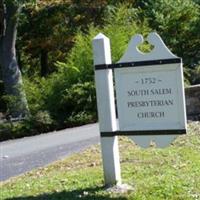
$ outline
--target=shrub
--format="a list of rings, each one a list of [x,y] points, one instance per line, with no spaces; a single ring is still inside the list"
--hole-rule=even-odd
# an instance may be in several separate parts
[[[200,65],[197,66],[193,69],[188,69],[190,70],[189,75],[189,79],[193,82],[191,83],[198,84],[200,83]]]
[[[104,28],[91,26],[90,25],[88,33],[79,32],[76,37],[74,46],[71,51],[66,61],[66,66],[76,67],[80,72],[77,78],[80,82],[89,81],[93,81],[94,75],[93,63],[92,44],[93,39],[97,34],[101,32],[111,39],[111,43],[112,59],[114,63],[120,59],[124,52],[127,47],[128,43],[133,35],[137,33],[141,33],[146,36],[150,32],[150,28],[148,26],[146,22],[141,22],[139,19],[139,14],[138,10],[131,7],[132,6],[120,4],[120,7],[114,7],[108,11]]]
[[[67,127],[69,124],[76,124],[74,120],[78,120],[77,124],[84,123],[91,121],[86,115],[92,116],[94,121],[96,118],[96,103],[94,81],[94,73],[92,49],[92,39],[100,32],[105,33],[111,40],[112,54],[114,62],[118,61],[123,54],[132,35],[139,32],[146,34],[149,32],[149,28],[145,23],[141,23],[138,19],[138,11],[132,8],[128,5],[122,5],[118,8],[114,8],[108,12],[105,28],[90,26],[88,33],[79,32],[76,37],[74,46],[70,52],[65,62],[57,62],[56,65],[58,69],[58,72],[53,74],[46,79],[47,85],[45,90],[48,91],[45,100],[45,110],[48,110],[55,120],[62,126],[63,122]],[[87,119],[85,122],[77,118]],[[142,48],[147,47],[145,44]]]
[[[39,132],[46,132],[50,130],[53,126],[53,121],[48,111],[38,111],[38,112],[35,116],[30,119],[29,123],[33,123],[33,125],[32,125],[34,128],[35,129]]]
[[[55,128],[55,126],[54,122],[51,117],[47,111],[38,111],[38,112],[35,116],[31,116],[31,117],[26,119],[22,121],[13,122],[11,121],[7,121],[6,123],[0,124],[0,141],[6,140],[9,139],[20,138],[25,136],[29,136],[36,135],[42,133],[47,132]]]
[[[72,85],[71,88],[65,90],[65,92],[61,101],[61,103],[63,106],[66,102],[66,105],[71,106],[72,106],[73,109],[70,110],[73,112],[78,113],[81,111],[85,111],[89,112],[89,111],[94,113],[96,110],[96,105],[95,90],[94,83],[92,82],[83,82],[85,83],[80,83]]]
[[[92,39],[100,32],[105,33],[111,40],[112,54],[114,62],[118,61],[124,52],[132,35],[139,33],[143,33],[145,36],[150,30],[146,23],[139,21],[138,16],[138,11],[132,8],[128,5],[121,5],[120,7],[109,10],[107,17],[106,24],[104,28],[91,26],[90,25],[88,33],[79,32],[76,37],[74,46],[70,52],[65,62],[57,62],[56,65],[58,69],[58,72],[53,74],[46,79],[45,93],[46,93],[44,109],[48,110],[55,120],[59,120],[59,124],[63,124],[64,120],[66,126],[68,121],[67,118],[79,119],[76,117],[71,117],[71,115],[78,116],[82,113],[91,113],[92,116],[96,117],[96,104],[94,82],[94,73],[92,49]],[[147,49],[147,45],[143,45],[143,49]]]
[[[83,112],[90,113],[93,118],[94,122],[96,118],[96,100],[94,83],[92,82],[86,82],[84,83],[78,83],[73,85],[64,91],[58,102],[55,103],[55,106],[54,115],[57,120],[58,118],[62,125],[65,120],[65,126],[69,126],[66,119],[71,117],[71,115],[76,116],[76,114]],[[86,121],[82,123],[87,123],[87,121]]]
[[[82,125],[89,123],[91,123],[95,122],[95,119],[91,112],[87,112],[83,111],[82,112],[76,113],[72,113],[72,115],[68,118],[66,119],[65,124],[67,124],[68,127],[70,127]]]
[[[47,89],[46,85],[47,83],[45,78],[35,77],[34,76],[31,80],[25,77],[23,80],[24,82],[24,86],[28,103],[31,114],[31,115],[35,115],[38,111],[43,109],[45,105],[45,100],[47,93]]]
[[[200,59],[200,36],[199,38],[200,32],[200,6],[192,0],[175,0],[177,1],[171,0],[148,0],[143,8],[142,14],[147,18],[151,27],[159,33],[167,45],[167,46],[171,48],[173,53],[183,58],[184,66],[194,70],[197,65]],[[192,77],[188,80],[193,84],[194,84]]]

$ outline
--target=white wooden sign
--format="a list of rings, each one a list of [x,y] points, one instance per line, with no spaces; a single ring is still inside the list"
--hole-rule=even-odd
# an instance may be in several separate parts
[[[119,121],[119,131],[128,131],[132,132],[131,135],[135,135],[133,138],[135,142],[144,147],[148,147],[151,141],[155,142],[157,146],[163,147],[168,145],[178,135],[186,132],[186,119],[185,102],[182,63],[181,59],[172,54],[166,46],[158,34],[154,33],[150,33],[147,39],[155,48],[149,53],[144,54],[138,50],[137,45],[143,42],[143,37],[139,35],[134,36],[131,41],[127,50],[124,55],[120,60],[121,66],[119,65],[115,70],[116,91],[117,97],[117,105]]]
[[[97,100],[98,114],[100,132],[115,132],[117,129],[117,124],[115,108],[114,97],[113,74],[111,69],[103,69],[101,70],[95,70],[95,80]],[[120,184],[121,182],[120,161],[119,156],[118,139],[116,135],[111,137],[101,137],[101,147],[103,164],[104,172],[104,176],[105,184],[108,185]],[[109,39],[104,35],[100,33],[95,37],[93,41],[94,63],[95,66],[107,65],[111,64],[111,58],[110,43]]]
[[[158,147],[163,147],[169,145],[178,135],[186,133],[186,118],[185,101],[182,63],[181,59],[171,53],[157,33],[150,33],[147,39],[149,43],[154,46],[153,50],[149,53],[144,54],[138,50],[137,46],[144,41],[142,35],[135,35],[131,40],[127,50],[123,56],[117,64],[111,64],[111,57],[110,52],[109,39],[102,34],[97,35],[94,39],[93,43],[95,71],[95,77],[97,97],[98,113],[100,126],[102,151],[103,157],[105,181],[108,185],[121,180],[120,174],[119,155],[117,139],[117,135],[124,135],[131,136],[136,143],[143,147],[148,147],[151,142],[155,142]],[[118,116],[118,129],[115,110],[113,80],[113,72],[114,70],[115,85]]]
[[[115,70],[116,89],[117,95],[117,103],[119,122],[119,129],[124,131],[141,130],[143,131],[148,130],[174,130],[185,129],[185,125],[184,104],[184,98],[182,88],[181,64],[154,65],[143,66],[122,68]]]

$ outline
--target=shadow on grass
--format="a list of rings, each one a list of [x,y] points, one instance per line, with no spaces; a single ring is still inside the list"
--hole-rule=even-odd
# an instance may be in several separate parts
[[[105,194],[99,194],[96,192],[105,190],[105,188],[103,187],[96,187],[94,188],[87,188],[78,190],[66,191],[50,193],[46,193],[38,196],[26,196],[9,198],[5,199],[7,200],[81,200],[79,199],[88,200],[127,200],[127,198],[125,197],[120,197],[120,194],[119,197],[110,197],[110,195],[109,194],[105,192]]]

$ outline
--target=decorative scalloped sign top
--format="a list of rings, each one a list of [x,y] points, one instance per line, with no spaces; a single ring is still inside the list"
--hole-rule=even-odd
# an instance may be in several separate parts
[[[126,51],[122,57],[119,61],[119,63],[128,62],[140,61],[153,60],[173,58],[177,58],[167,47],[161,38],[157,33],[153,32],[149,34],[147,38],[147,41],[154,46],[153,50],[152,51],[148,53],[144,53],[139,50],[137,46],[142,43],[144,42],[143,36],[141,34],[137,34],[134,36],[132,38],[130,42]]]

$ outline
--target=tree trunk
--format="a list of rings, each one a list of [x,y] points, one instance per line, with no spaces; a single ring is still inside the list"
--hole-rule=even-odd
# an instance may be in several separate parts
[[[3,30],[0,36],[0,65],[2,69],[2,78],[4,83],[5,91],[9,98],[8,97],[8,102],[9,114],[14,118],[19,118],[26,117],[28,114],[28,107],[26,97],[23,88],[22,78],[20,70],[17,63],[15,46],[17,33],[17,20],[20,8],[16,5],[15,5],[14,1],[9,1],[2,3],[4,1],[0,0],[3,6],[3,19],[4,21],[3,26]]]
[[[41,64],[41,76],[43,77],[47,76],[48,72],[49,72],[48,69],[48,52],[44,49],[42,49],[41,52],[40,62]]]
[[[22,71],[22,66],[23,66],[21,58],[21,54],[20,49],[16,47],[16,53],[17,61],[20,71]]]

